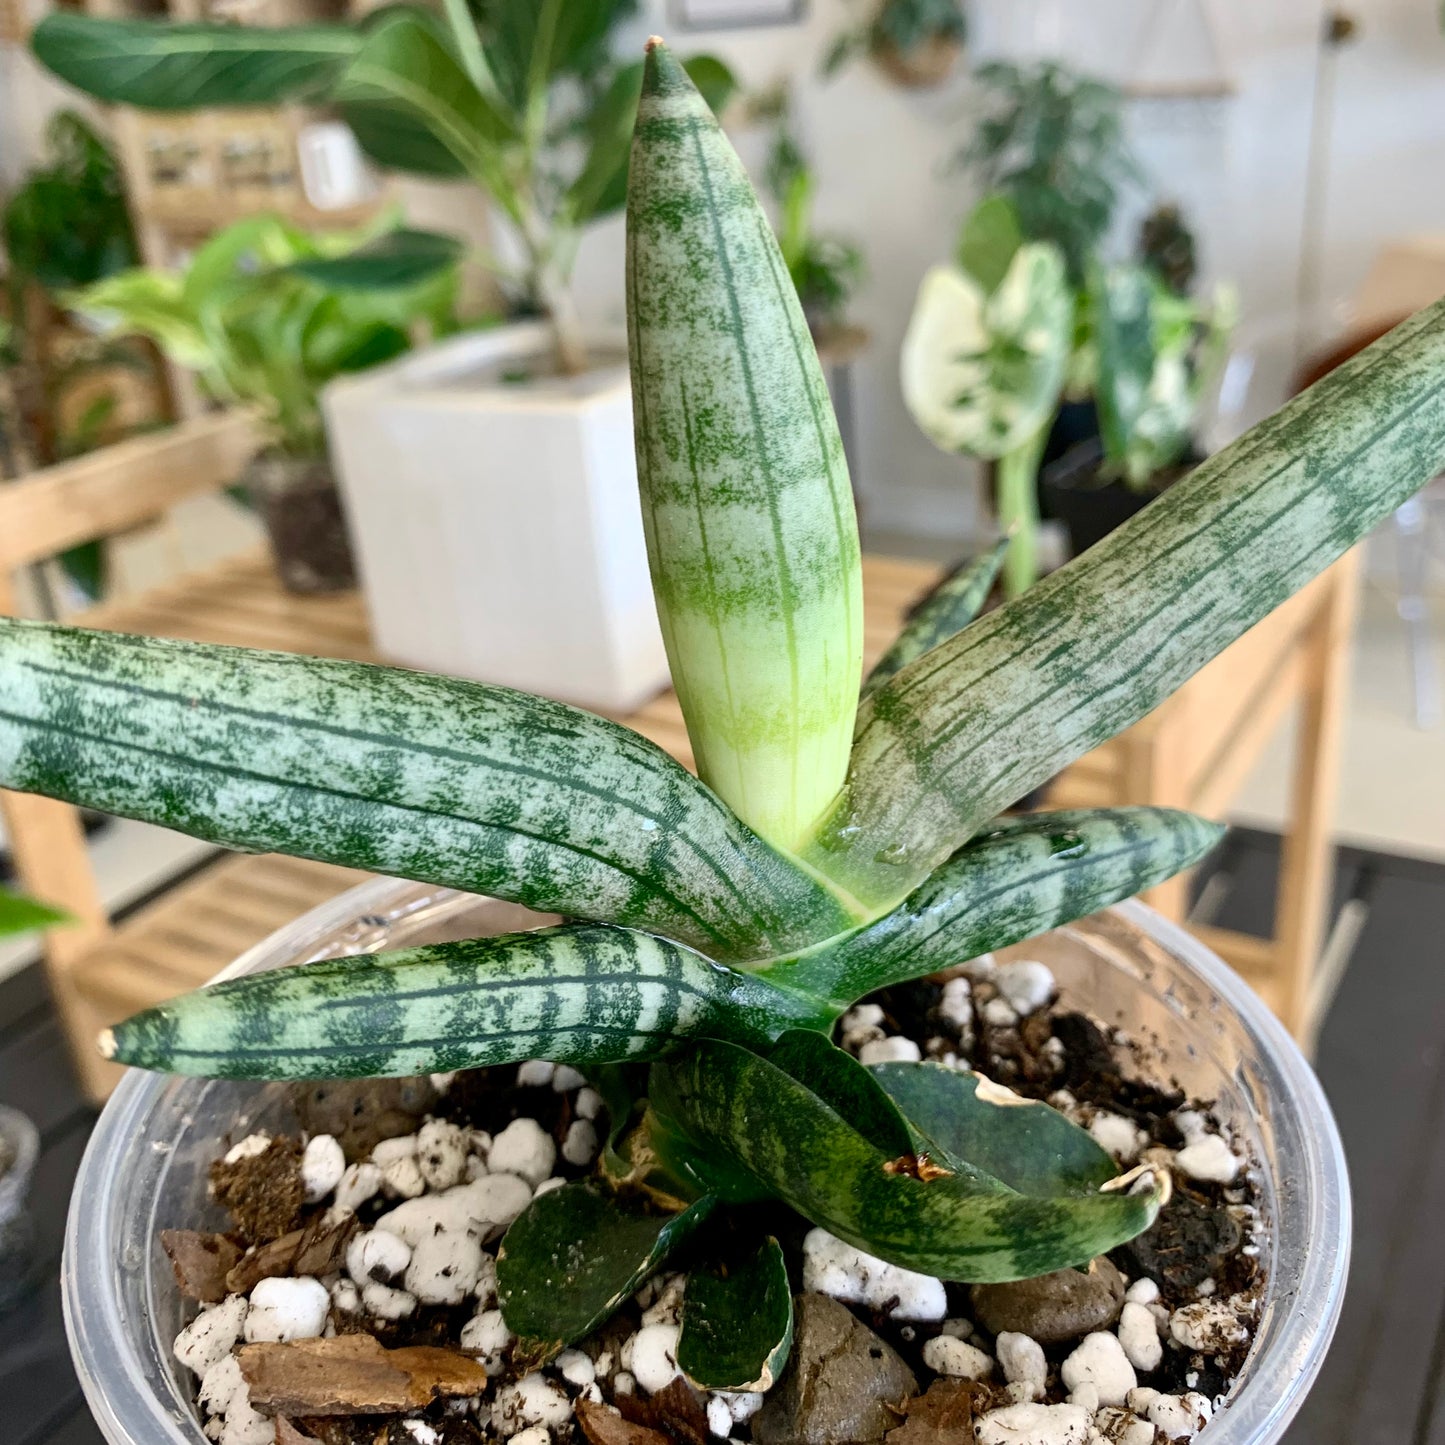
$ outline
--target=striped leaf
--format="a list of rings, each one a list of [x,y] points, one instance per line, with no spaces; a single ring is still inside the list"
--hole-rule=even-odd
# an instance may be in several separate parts
[[[718,800],[665,753],[630,730],[574,708],[483,684],[339,661],[80,631],[0,618],[0,784],[156,823],[241,850],[282,852],[499,896],[546,911],[645,928],[725,959],[766,957],[840,930],[841,906],[817,884],[741,825]]]
[[[1000,811],[1082,755],[1146,715],[1201,667],[1343,553],[1445,466],[1445,301],[1416,315],[1208,461],[1084,555],[899,673],[863,704],[847,790],[803,856],[870,905],[898,900]]]
[[[752,977],[733,972],[656,937],[599,925],[569,925],[539,931],[442,944],[375,956],[344,957],[240,978],[205,987],[134,1016],[109,1031],[103,1048],[118,1063],[202,1077],[285,1079],[401,1076],[509,1063],[537,1057],[586,1065],[657,1057],[689,1039],[710,1035],[762,1047],[790,1026],[820,1022],[807,1005]]]
[[[698,1155],[728,1154],[759,1186],[842,1239],[887,1261],[947,1279],[985,1283],[1025,1278],[1089,1261],[1150,1227],[1167,1192],[1168,1182],[1150,1176],[1135,1188],[1071,1192],[1062,1184],[1049,1194],[1022,1194],[987,1174],[922,1170],[914,1157],[889,1158],[817,1095],[770,1060],[730,1043],[700,1042],[676,1060],[653,1066],[650,1093],[655,1109],[687,1132]]]
[[[203,107],[269,105],[323,96],[362,43],[361,33],[339,24],[279,27],[109,19],[60,11],[47,15],[33,31],[31,43],[36,56],[62,79],[97,99],[155,110],[185,110]]]
[[[1023,1099],[980,1075],[925,1062],[881,1064],[869,1070],[918,1131],[937,1147],[942,1158],[965,1159],[1023,1195],[1046,1195],[1058,1192],[1089,1193],[1109,1182],[1117,1173],[1113,1159],[1087,1132],[1045,1103]]]
[[[1134,807],[1032,814],[1005,821],[955,854],[892,912],[846,937],[760,967],[756,975],[811,996],[829,999],[839,1010],[876,990],[930,974],[983,953],[1031,938],[1149,889],[1200,861],[1221,839],[1225,828],[1192,814],[1165,808]]]
[[[497,1260],[499,1303],[506,1324],[518,1338],[518,1357],[534,1369],[602,1324],[712,1212],[717,1201],[707,1196],[677,1213],[660,1213],[637,1200],[616,1196],[595,1183],[582,1181],[539,1195],[507,1230]]]
[[[793,1303],[784,1254],[777,1240],[769,1237],[756,1251],[726,1269],[720,1263],[689,1273],[676,1358],[679,1367],[699,1389],[766,1392],[779,1379],[787,1362],[793,1339]]]
[[[1006,536],[980,557],[962,563],[944,578],[914,610],[897,639],[878,661],[865,680],[862,695],[866,698],[901,669],[955,634],[975,618],[989,595],[1010,545]]]
[[[856,527],[844,453],[817,356],[776,240],[743,168],[694,85],[660,43],[648,56],[632,154],[628,206],[628,317],[639,477],[654,587],[675,683],[702,776],[752,827],[781,846],[791,846],[815,823],[843,783],[853,732],[862,656],[861,571]]]

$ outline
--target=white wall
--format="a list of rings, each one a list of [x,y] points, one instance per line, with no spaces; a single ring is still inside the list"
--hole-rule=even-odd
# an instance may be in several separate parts
[[[648,0],[622,43],[632,49],[655,29],[684,51],[711,48],[731,62],[749,87],[794,77],[798,122],[819,174],[818,222],[861,241],[871,270],[855,314],[874,334],[874,347],[859,366],[857,397],[861,481],[868,519],[877,526],[951,537],[969,532],[977,519],[971,468],[934,450],[919,434],[901,405],[896,378],[897,351],[919,278],[927,266],[946,256],[972,197],[963,176],[948,171],[947,160],[966,135],[970,86],[964,68],[943,90],[901,91],[863,61],[826,85],[817,78],[817,60],[861,0],[811,0],[801,25],[686,34],[672,23],[670,0]],[[1197,226],[1207,275],[1236,282],[1247,320],[1242,334],[1267,340],[1281,375],[1293,341],[1322,0],[1205,0],[1237,93],[1215,107],[1140,102],[1131,109],[1133,129],[1160,196],[1182,200]],[[1445,43],[1436,20],[1438,0],[1355,0],[1361,39],[1337,55],[1319,292],[1327,312],[1356,286],[1380,241],[1392,235],[1445,228]],[[974,57],[1052,54],[1118,79],[1139,59],[1139,40],[1153,7],[1188,7],[1189,0],[971,0]],[[12,177],[32,147],[49,94],[12,55],[0,67],[0,177]],[[622,313],[622,227],[616,219],[589,233],[579,262],[578,288],[584,312],[598,322],[617,323]],[[761,161],[764,136],[741,134],[736,138],[749,164]],[[1309,317],[1316,331],[1329,317]]]

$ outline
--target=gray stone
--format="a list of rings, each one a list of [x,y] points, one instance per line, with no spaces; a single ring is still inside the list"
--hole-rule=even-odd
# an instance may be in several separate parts
[[[752,1439],[759,1445],[874,1445],[901,1422],[897,1407],[917,1392],[917,1379],[899,1355],[837,1300],[820,1294],[810,1293],[797,1296],[794,1344],[787,1370],[752,1423]]]
[[[977,1318],[992,1335],[1007,1331],[1025,1334],[1042,1343],[1065,1342],[1111,1326],[1121,1313],[1125,1290],[1124,1278],[1106,1258],[1095,1259],[1086,1271],[1066,1269],[1032,1279],[1001,1284],[975,1285],[970,1293]]]

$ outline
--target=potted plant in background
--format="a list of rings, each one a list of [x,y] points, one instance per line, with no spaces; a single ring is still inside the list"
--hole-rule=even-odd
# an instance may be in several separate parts
[[[854,1001],[1107,905],[1199,858],[1215,826],[1165,809],[1069,814],[1009,823],[997,811],[1032,785],[1155,707],[1181,682],[1420,487],[1445,459],[1445,303],[1425,312],[1199,469],[1085,557],[948,637],[930,611],[913,658],[860,704],[860,565],[840,444],[796,295],[737,158],[660,42],[650,44],[629,198],[629,332],[653,583],[702,780],[628,730],[505,688],[313,659],[0,621],[0,781],[184,828],[244,848],[276,849],[465,887],[573,921],[241,976],[118,1025],[104,1040],[112,1057],[153,1068],[244,1080],[411,1074],[531,1062],[585,1070],[597,1088],[539,1065],[570,1168],[544,1185],[558,1161],[530,1116],[503,1127],[520,1073],[459,1074],[441,1085],[499,1101],[472,1184],[463,1179],[471,1139],[438,1123],[388,1151],[394,1190],[412,1196],[359,1239],[354,1277],[337,1288],[365,1338],[321,1336],[341,1305],[303,1269],[298,1236],[266,1245],[276,1269],[180,1335],[212,1414],[223,1396],[227,1438],[260,1438],[325,1393],[326,1409],[378,1413],[327,1367],[367,1357],[406,1382],[390,1413],[419,1415],[435,1393],[482,1398],[491,1426],[531,1444],[573,1416],[593,1441],[620,1438],[603,1396],[655,1430],[669,1410],[704,1422],[718,1409],[761,1441],[810,1438],[819,1396],[797,1382],[850,1339],[889,1374],[871,1379],[866,1425],[832,1438],[881,1440],[881,1401],[906,1393],[922,1424],[946,1402],[985,1445],[1050,1429],[1130,1425],[1117,1336],[1082,1341],[1060,1370],[997,1327],[1011,1403],[971,1388],[994,1358],[942,1330],[941,1278],[1004,1281],[1072,1265],[1150,1230],[1187,1148],[1122,1170],[1097,1138],[946,1059],[858,1054],[885,1013],[850,1013],[841,1048],[828,1035]],[[1252,1038],[1263,1052],[1238,1063],[1266,1102],[1250,1123],[1278,1233],[1263,1309],[1189,1294],[1168,1318],[1177,1361],[1205,1358],[1212,1322],[1259,1331],[1250,1372],[1215,1433],[1222,1442],[1276,1441],[1328,1343],[1341,1282],[1344,1173],[1318,1086],[1257,1000],[1179,934],[1128,935],[1077,963],[1084,1005],[1151,1029],[1152,1044],[1187,1074]],[[106,1189],[79,1187],[68,1275],[89,1297],[73,1312],[81,1373],[120,1440],[201,1438],[127,1301],[163,1276],[117,1264],[127,1237],[144,1260],[159,1186],[191,1169],[192,1207],[205,1207],[199,1156],[259,1115],[238,1095],[132,1076],[120,1088],[87,1166],[108,1172]],[[298,1145],[254,1134],[231,1150],[215,1178],[230,1187],[288,1159],[259,1201],[292,1216],[346,1179],[344,1149],[331,1134],[303,1166]],[[385,1354],[373,1311],[414,1309],[387,1279],[481,1306],[456,1352]],[[896,1349],[825,1296],[933,1289],[939,1308],[917,1308]],[[1150,1425],[1192,1435],[1209,1411],[1204,1397],[1140,1395]],[[1080,1080],[1129,1108],[1104,1035],[1076,1044]],[[896,1368],[923,1330],[937,1379],[924,1395]],[[688,1287],[628,1299],[685,1244]],[[657,1310],[617,1347],[603,1323]],[[679,1370],[713,1391],[706,1418]],[[297,956],[314,957],[317,931],[297,930]]]
[[[1149,266],[1126,264],[1095,273],[1088,288],[1091,390],[1096,400],[1101,436],[1079,443],[1043,473],[1043,483],[1051,514],[1066,523],[1074,555],[1092,546],[1202,460],[1193,449],[1193,432],[1203,403],[1217,381],[1225,359],[1234,317],[1233,295],[1222,287],[1207,308],[1170,289]]]
[[[303,97],[333,103],[376,164],[407,173],[471,180],[491,197],[503,235],[496,249],[468,247],[468,255],[491,269],[520,313],[536,320],[456,339],[334,391],[328,402],[339,481],[345,494],[376,645],[383,655],[405,663],[526,687],[600,707],[628,709],[666,683],[665,658],[650,597],[636,583],[645,550],[627,441],[632,425],[621,338],[584,336],[568,288],[581,231],[623,204],[631,121],[641,83],[641,63],[618,65],[610,57],[611,34],[631,0],[489,0],[473,8],[454,0],[441,13],[409,5],[387,6],[358,24],[266,28],[176,25],[52,14],[34,31],[34,50],[58,75],[101,99],[152,108],[273,104]],[[687,61],[691,74],[719,107],[733,88],[726,66],[703,55]],[[418,235],[419,259],[436,258],[434,241]]]
[[[964,230],[959,266],[936,267],[924,277],[902,349],[900,370],[904,401],[922,430],[940,448],[994,463],[994,503],[999,525],[1009,539],[1002,572],[1004,596],[1016,597],[1038,580],[1038,465],[1060,404],[1075,333],[1075,304],[1061,251],[1050,243],[1022,242],[1010,202],[998,196],[979,205]]]
[[[855,55],[866,53],[895,83],[910,88],[929,88],[942,84],[954,72],[967,38],[967,22],[961,0],[876,0],[871,19],[840,34],[830,48],[823,62],[824,75],[834,74]]]
[[[221,403],[256,407],[267,441],[239,482],[265,524],[279,576],[288,590],[302,594],[337,590],[354,585],[354,568],[322,424],[319,391],[333,377],[387,361],[411,348],[413,328],[424,325],[437,337],[457,329],[454,312],[456,244],[435,237],[437,255],[415,265],[419,238],[394,226],[376,235],[308,233],[275,216],[263,215],[234,223],[201,246],[182,273],[143,267],[124,272],[68,296],[73,309],[113,335],[146,336],[178,364],[196,372],[208,396]]]
[[[0,476],[10,477],[75,456],[164,419],[166,403],[153,352],[132,343],[101,343],[66,319],[62,294],[134,265],[137,253],[117,163],[105,139],[77,112],[65,110],[53,116],[46,127],[46,161],[29,171],[5,201],[0,218],[6,261],[4,292],[8,323],[0,354],[7,396]],[[71,548],[58,559],[68,580],[86,601],[95,601],[105,592],[106,558],[101,542]]]

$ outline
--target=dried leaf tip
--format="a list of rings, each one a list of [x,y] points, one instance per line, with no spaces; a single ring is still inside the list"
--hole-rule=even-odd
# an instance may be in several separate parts
[[[655,50],[661,47],[665,48],[666,44],[665,40],[661,37],[657,35],[650,35],[644,45],[644,53],[650,55]]]
[[[109,1060],[115,1057],[117,1046],[114,1031],[110,1028],[105,1028],[97,1035],[97,1048],[102,1058]]]

